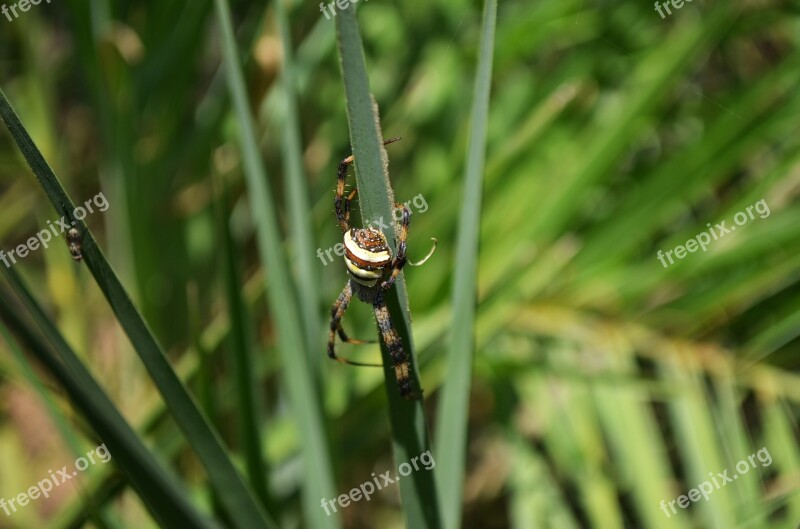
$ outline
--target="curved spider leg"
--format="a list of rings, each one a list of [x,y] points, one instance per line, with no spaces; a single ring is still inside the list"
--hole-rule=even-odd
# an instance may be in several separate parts
[[[375,315],[382,337],[393,363],[395,377],[399,388],[400,395],[407,400],[415,400],[419,396],[414,392],[410,376],[410,362],[405,352],[400,338],[392,324],[391,319],[382,291],[379,290],[373,301],[373,306]]]
[[[353,190],[348,197],[344,198],[345,192],[345,184],[348,168],[354,161],[354,156],[350,155],[342,160],[339,164],[337,172],[337,181],[336,196],[334,200],[335,210],[338,224],[343,233],[349,231],[350,205],[350,201],[354,199],[357,189]],[[399,136],[382,142],[384,146],[402,139]]]
[[[435,251],[438,243],[438,240],[435,238],[431,238],[433,245],[431,249],[425,257],[421,260],[417,262],[412,262],[409,258],[406,264],[410,266],[420,266],[426,263]]]
[[[328,357],[340,363],[358,366],[381,367],[381,364],[372,364],[357,362],[342,358],[336,355],[335,350],[335,340],[337,332],[341,327],[341,321],[352,297],[352,285],[349,280],[331,309],[331,318],[327,348]]]

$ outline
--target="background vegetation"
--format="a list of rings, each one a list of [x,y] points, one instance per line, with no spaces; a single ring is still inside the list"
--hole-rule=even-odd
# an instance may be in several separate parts
[[[33,7],[14,22],[0,16],[0,87],[68,195],[78,204],[103,191],[111,207],[86,219],[85,262],[76,265],[63,242],[33,253],[4,273],[0,293],[0,497],[11,498],[105,440],[112,449],[113,465],[99,465],[11,516],[0,515],[0,528],[171,527],[769,528],[795,529],[800,521],[800,206],[800,10],[789,0],[694,1],[662,20],[650,2],[569,0],[503,1],[492,39],[492,5],[456,0],[358,2],[357,18],[370,88],[380,109],[382,134],[404,140],[388,147],[390,185],[398,202],[423,196],[428,210],[413,209],[408,253],[418,260],[436,236],[439,250],[424,267],[410,269],[391,309],[402,328],[406,298],[425,405],[405,407],[377,369],[344,367],[324,359],[329,309],[347,279],[339,257],[328,265],[316,256],[341,240],[332,209],[336,164],[354,148],[378,161],[377,138],[353,139],[356,102],[346,96],[339,57],[359,58],[352,8],[329,21],[312,2],[63,0]],[[32,173],[15,135],[0,129],[0,248],[7,252],[60,216],[63,192],[41,163]],[[437,485],[409,479],[327,517],[319,504],[403,463],[411,438],[433,449]],[[771,212],[667,268],[655,257],[763,198]],[[774,459],[669,519],[658,507],[764,447]],[[350,336],[376,338],[370,307],[355,302],[344,321]],[[363,361],[378,361],[378,346],[340,346],[339,353]],[[481,99],[489,88],[488,122],[482,124]],[[348,83],[359,83],[356,71],[344,61]],[[476,313],[458,309],[475,294]],[[166,367],[162,350],[186,387]]]

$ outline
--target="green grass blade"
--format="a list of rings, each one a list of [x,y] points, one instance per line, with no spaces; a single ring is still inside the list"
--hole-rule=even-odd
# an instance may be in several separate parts
[[[297,106],[297,89],[295,67],[289,21],[285,3],[281,1],[274,2],[276,17],[281,38],[283,56],[281,76],[285,117],[281,143],[287,193],[287,207],[290,220],[289,239],[293,241],[293,249],[292,262],[296,264],[300,307],[306,334],[306,349],[309,355],[309,364],[314,374],[318,373],[321,361],[324,357],[319,352],[323,345],[321,338],[322,325],[319,312],[319,279],[315,271],[315,257],[306,177],[303,168],[301,129]]]
[[[243,283],[237,260],[236,247],[228,222],[228,216],[225,210],[225,193],[223,192],[216,203],[219,228],[223,242],[224,280],[231,326],[230,338],[234,385],[237,393],[238,417],[240,441],[245,458],[248,474],[255,492],[265,505],[269,505],[269,498],[265,463],[261,448],[262,442],[259,427],[259,411],[261,407],[259,403],[258,381],[253,359],[255,352],[252,326],[248,320],[248,311],[240,290]]]
[[[338,515],[327,516],[319,503],[321,498],[332,498],[335,494],[332,467],[326,441],[319,399],[310,373],[305,349],[301,319],[281,243],[276,210],[267,181],[266,173],[259,152],[254,120],[251,114],[232,27],[230,9],[227,0],[215,0],[217,14],[222,33],[222,50],[231,95],[239,126],[244,168],[251,208],[255,221],[258,247],[262,261],[269,273],[268,299],[278,330],[279,349],[286,375],[286,387],[303,443],[306,477],[303,497],[306,520],[309,526],[319,528],[336,528],[340,526]]]
[[[465,457],[473,355],[475,348],[475,327],[477,296],[477,269],[486,137],[489,108],[497,5],[496,0],[487,0],[484,7],[482,32],[471,116],[471,130],[467,156],[464,195],[459,223],[453,289],[453,317],[452,340],[447,362],[448,377],[443,387],[437,422],[436,453],[439,459],[439,494],[445,527],[451,529],[460,528],[465,466]]]
[[[225,314],[219,314],[205,328],[197,341],[204,351],[214,351],[221,347],[224,340],[230,339],[231,331],[229,317]],[[101,506],[114,501],[124,489],[124,483],[120,486],[118,477],[112,475],[99,480],[91,488],[90,493],[93,504]],[[154,435],[160,426],[167,420],[168,412],[161,401],[156,401],[142,416],[146,418],[139,423],[138,430],[145,436]],[[199,364],[198,355],[203,353],[196,349],[189,348],[178,363],[177,370],[187,384],[192,385],[199,376]],[[80,529],[87,521],[83,506],[70,509],[65,507],[58,517],[60,524],[53,529]],[[246,300],[248,308],[254,306],[263,289],[263,282],[252,278],[244,286]],[[166,458],[176,457],[185,446],[179,440],[161,448],[160,453]],[[263,367],[256,372],[259,378],[269,376],[269,371]],[[227,396],[233,392],[229,391],[221,399],[226,402],[234,402],[234,398]],[[231,404],[230,409],[222,411],[231,411],[235,404]]]
[[[44,384],[39,378],[27,356],[21,351],[14,340],[4,332],[5,336],[17,367],[24,379],[34,391],[43,405],[49,418],[55,426],[62,440],[76,458],[84,455],[85,451],[78,436],[70,426],[65,416],[58,408],[56,403]],[[89,519],[100,527],[119,527],[119,525],[105,509],[96,503],[90,494],[86,494],[81,491],[81,495],[84,503],[84,510],[87,514]]]
[[[136,308],[84,223],[76,220],[76,226],[83,232],[83,247],[84,263],[91,272],[110,305],[163,398],[172,415],[208,473],[208,477],[235,526],[241,529],[249,529],[272,526],[249,487],[234,466],[219,437],[169,363],[153,335]],[[69,220],[74,207],[59,181],[30,137],[3,93],[0,89],[0,115],[44,190],[57,210]]]
[[[509,516],[511,529],[534,529],[542,527],[549,527],[561,529],[576,529],[581,526],[570,512],[566,498],[543,458],[534,451],[530,445],[515,432],[511,432],[508,447],[513,451],[514,465],[509,478]]]
[[[362,219],[393,219],[394,193],[388,179],[386,154],[383,148],[377,112],[370,93],[361,38],[354,9],[347,9],[339,12],[336,17],[338,47],[345,92],[351,143],[355,160],[355,169]],[[411,460],[429,449],[427,428],[422,401],[405,401],[399,395],[390,356],[382,342],[381,346],[393,439],[395,461],[398,465]],[[439,528],[441,524],[433,472],[415,472],[407,479],[399,481],[407,527],[422,528]],[[402,273],[391,290],[387,292],[386,299],[396,329],[410,359],[412,386],[421,389],[411,333],[410,320],[405,282]],[[391,247],[395,247],[395,234],[390,229],[385,234]]]
[[[6,327],[13,329],[25,345],[56,381],[64,388],[74,405],[84,416],[110,451],[116,463],[125,474],[155,519],[165,527],[180,527],[209,529],[218,526],[197,512],[174,477],[165,470],[147,450],[142,442],[92,376],[83,366],[80,361],[12,269],[4,269],[4,274],[61,357],[57,356],[7,302],[0,303],[0,316],[6,324],[1,329],[11,348],[15,347]]]

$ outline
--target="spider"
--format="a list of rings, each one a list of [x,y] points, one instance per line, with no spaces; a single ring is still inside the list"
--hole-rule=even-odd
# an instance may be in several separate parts
[[[71,227],[67,232],[66,239],[67,239],[69,251],[72,257],[76,261],[81,261],[82,257],[82,236],[79,230],[75,227]]]
[[[76,221],[73,220],[65,204],[61,201],[62,210],[64,213],[62,220],[70,221],[71,227],[67,228],[66,239],[69,251],[74,261],[78,262],[83,259],[82,250],[83,237],[81,231],[75,227]],[[61,222],[62,226],[62,233],[63,233],[65,222]]]
[[[380,367],[380,365],[355,362],[337,356],[335,352],[335,340],[337,332],[342,342],[353,344],[365,344],[377,342],[352,339],[348,337],[341,325],[341,321],[354,293],[363,302],[372,304],[381,335],[392,360],[399,391],[402,397],[409,400],[418,399],[411,384],[409,359],[398,334],[393,325],[384,296],[406,264],[416,266],[424,264],[432,255],[436,247],[436,238],[431,250],[425,258],[416,264],[406,257],[406,242],[410,220],[410,212],[405,205],[396,203],[395,207],[403,210],[395,258],[382,230],[371,228],[350,228],[350,203],[358,193],[356,187],[345,197],[345,182],[349,165],[355,161],[352,154],[341,161],[338,168],[336,195],[334,202],[337,221],[344,235],[345,261],[349,277],[348,281],[332,308],[327,353],[332,360],[351,365]],[[384,141],[384,145],[399,141],[400,137]]]

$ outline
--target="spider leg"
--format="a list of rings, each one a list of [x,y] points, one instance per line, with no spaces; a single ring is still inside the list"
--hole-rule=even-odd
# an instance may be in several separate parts
[[[350,205],[350,201],[354,199],[357,191],[355,188],[345,199],[345,184],[348,168],[354,161],[354,156],[350,155],[342,160],[339,164],[337,172],[337,181],[336,196],[334,200],[335,210],[338,224],[343,233],[349,231]],[[382,142],[384,146],[402,139],[399,136]]]
[[[374,344],[379,342],[376,340],[362,340],[350,338],[348,337],[340,323],[337,330],[340,338],[342,342],[357,345]]]
[[[438,242],[437,238],[431,238],[433,245],[431,249],[427,255],[423,259],[418,262],[412,262],[409,258],[406,263],[410,266],[421,266],[432,256],[436,249]]]
[[[438,243],[438,239],[432,238],[433,246],[427,255],[420,262],[413,262],[408,259],[406,254],[408,229],[410,224],[410,212],[406,206],[402,204],[396,204],[395,208],[404,210],[400,225],[400,232],[398,238],[398,244],[397,255],[393,260],[390,268],[391,272],[390,276],[380,284],[381,289],[385,290],[389,288],[395,281],[402,269],[407,264],[410,266],[419,266],[423,264],[432,256],[436,249]]]
[[[341,320],[349,304],[352,297],[352,286],[349,280],[345,287],[333,306],[331,312],[331,318],[327,348],[328,357],[340,363],[359,366],[381,367],[381,364],[374,364],[362,363],[348,360],[337,356],[335,352],[335,340],[337,332],[343,337],[343,341],[349,341],[341,328]]]
[[[393,284],[404,266],[407,262],[406,247],[406,243],[411,214],[408,208],[402,204],[396,204],[395,209],[402,209],[403,215],[400,224],[400,231],[397,244],[397,253],[390,266],[391,272],[390,276],[380,284],[381,289],[386,290]]]
[[[406,399],[413,400],[417,398],[412,386],[410,375],[410,364],[407,356],[403,348],[402,342],[392,324],[388,308],[385,302],[382,291],[378,291],[373,303],[374,312],[382,337],[393,363],[395,375],[401,396]]]
[[[342,160],[338,166],[336,195],[334,202],[336,215],[339,226],[343,233],[349,231],[350,206],[350,202],[355,196],[357,189],[354,189],[345,199],[345,183],[349,164],[354,162],[354,157],[351,155]]]

